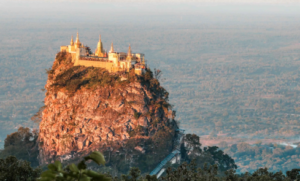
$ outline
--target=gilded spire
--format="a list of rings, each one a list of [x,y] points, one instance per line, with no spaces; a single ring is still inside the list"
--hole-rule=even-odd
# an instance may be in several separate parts
[[[112,42],[111,46],[110,53],[114,53],[113,42]]]
[[[79,39],[79,34],[77,30],[77,33],[76,42],[80,42]]]
[[[131,47],[129,43],[128,53],[127,54],[127,58],[126,59],[130,61],[132,60]]]
[[[72,34],[70,45],[73,46],[74,45],[73,36]]]
[[[99,35],[99,41],[97,45],[97,49],[95,51],[95,55],[100,57],[104,57],[105,50],[104,52],[103,46],[101,40],[101,35]]]
[[[101,52],[103,53],[104,51],[101,39],[101,35],[99,35],[99,41],[97,45],[97,49]]]
[[[79,34],[77,30],[77,35],[75,43],[75,48],[80,48],[81,46],[81,44],[79,40]]]
[[[103,50],[103,48],[101,39],[101,35],[99,35],[99,41],[97,45],[97,48],[101,50],[102,52]]]
[[[130,57],[131,57],[131,47],[129,43],[129,46],[127,56]]]

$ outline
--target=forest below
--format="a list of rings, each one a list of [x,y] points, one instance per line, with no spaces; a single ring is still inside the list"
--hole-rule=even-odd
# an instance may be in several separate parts
[[[62,162],[59,159],[47,165],[40,165],[36,162],[38,157],[36,152],[37,138],[36,133],[31,131],[27,128],[20,128],[18,131],[8,136],[5,140],[5,149],[0,151],[0,180],[14,180],[31,181],[35,180],[42,181],[63,181],[67,180],[72,181],[82,180],[99,181],[163,181],[194,180],[205,181],[209,180],[214,181],[228,180],[235,181],[242,181],[249,180],[254,181],[258,180],[275,181],[291,181],[300,179],[300,169],[295,168],[284,172],[280,171],[276,172],[269,171],[267,167],[254,169],[253,173],[246,171],[240,174],[236,174],[237,167],[233,159],[217,147],[202,147],[199,137],[194,134],[188,134],[184,136],[183,141],[180,147],[180,163],[166,165],[166,172],[158,179],[156,175],[148,175],[149,171],[141,171],[139,167],[134,167],[130,166],[128,170],[124,164],[120,170],[127,170],[127,174],[123,172],[116,172],[116,167],[106,162],[108,157],[97,151],[93,151],[88,155],[84,157]],[[246,144],[240,144],[227,148],[238,154],[242,154],[246,155],[251,154]],[[141,164],[142,160],[138,160],[137,164],[142,166],[146,163]],[[117,158],[116,163],[120,161],[120,157]],[[259,153],[259,148],[254,150]]]

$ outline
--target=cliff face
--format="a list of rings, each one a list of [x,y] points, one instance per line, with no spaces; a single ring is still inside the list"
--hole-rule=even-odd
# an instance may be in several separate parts
[[[160,86],[158,81],[154,79],[150,70],[144,76],[138,76],[131,72],[130,73],[110,74],[104,69],[73,66],[71,62],[71,55],[64,53],[59,53],[54,62],[52,69],[48,71],[48,80],[45,87],[47,91],[45,99],[45,106],[42,117],[39,134],[40,146],[40,162],[43,164],[58,158],[69,158],[79,154],[83,155],[93,150],[104,149],[108,143],[115,142],[120,148],[125,146],[130,139],[142,140],[133,145],[131,149],[142,150],[146,151],[149,150],[145,144],[146,140],[152,140],[160,135],[165,134],[165,141],[169,143],[173,142],[174,132],[177,126],[174,120],[174,115],[167,101],[168,93]],[[152,145],[151,148],[156,147]]]

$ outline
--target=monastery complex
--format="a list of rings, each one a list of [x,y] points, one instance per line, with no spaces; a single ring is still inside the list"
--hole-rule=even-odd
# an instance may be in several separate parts
[[[72,56],[72,61],[75,66],[98,67],[107,69],[110,72],[116,72],[123,71],[127,72],[133,68],[136,74],[140,75],[145,72],[146,65],[144,57],[144,54],[140,53],[133,53],[132,54],[130,44],[127,53],[121,52],[115,52],[114,50],[113,43],[111,44],[111,48],[109,52],[104,51],[103,46],[101,40],[101,36],[99,37],[99,41],[96,48],[95,53],[92,53],[89,47],[83,45],[79,40],[78,31],[75,43],[73,40],[73,35],[71,39],[70,45],[65,46],[61,46],[60,50],[70,53]]]

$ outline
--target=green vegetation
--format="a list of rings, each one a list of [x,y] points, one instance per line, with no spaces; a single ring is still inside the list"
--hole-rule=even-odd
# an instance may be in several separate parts
[[[113,86],[119,79],[120,78],[116,75],[112,75],[104,69],[90,67],[86,68],[81,67],[77,66],[78,67],[73,67],[69,69],[61,74],[59,74],[55,79],[55,83],[51,85],[57,88],[64,88],[64,87],[70,92],[75,92],[82,87],[90,88],[94,88],[98,86],[109,86],[107,85]]]
[[[141,114],[142,113],[136,112],[134,114],[135,119],[138,120]]]
[[[140,126],[138,126],[134,129],[133,130],[128,132],[128,134],[131,136],[129,137],[133,137],[137,135],[143,135],[145,127],[144,129],[144,127],[139,125]]]
[[[60,64],[67,64],[71,63],[72,60],[70,56],[68,56],[68,53],[64,52],[59,52],[58,54],[57,52],[56,58],[55,58],[57,62],[52,69],[53,70]]]
[[[235,160],[239,167],[237,171],[241,173],[246,171],[250,172],[254,172],[257,168],[264,167],[268,167],[269,171],[275,172],[278,170],[285,172],[294,168],[297,168],[300,161],[300,147],[295,148],[278,144],[260,144],[262,143],[251,145],[247,143],[241,142],[241,143],[229,145],[227,144],[222,144],[224,145],[222,149]]]
[[[236,165],[234,160],[227,154],[226,154],[216,146],[210,147],[204,147],[202,150],[199,136],[198,136],[194,134],[187,134],[185,136],[182,144],[180,148],[181,150],[181,155],[183,160],[188,162],[188,163],[193,160],[198,168],[205,168],[205,164],[211,166],[215,165],[218,167],[218,171],[222,173],[231,169],[237,169],[237,165]]]
[[[247,172],[241,175],[237,175],[234,170],[229,170],[224,173],[220,175],[218,166],[216,165],[209,166],[205,165],[204,168],[198,168],[195,162],[193,160],[190,164],[184,163],[176,169],[169,168],[166,175],[160,180],[165,181],[185,181],[189,180],[200,181],[225,181],[223,180],[230,181],[271,181],[293,181],[300,178],[300,170],[296,169],[289,171],[285,176],[281,171],[275,173],[269,172],[267,168],[262,168],[258,169],[252,174]]]
[[[172,138],[173,137],[170,133],[162,131],[158,131],[154,136],[148,139],[138,138],[131,138],[126,141],[124,146],[117,145],[112,143],[107,145],[102,151],[107,161],[106,166],[113,168],[110,172],[112,175],[117,176],[126,173],[130,170],[130,167],[138,167],[143,174],[149,172],[156,167],[158,163],[168,155],[172,150],[173,141]],[[134,148],[138,146],[144,149],[144,153]],[[161,136],[165,136],[163,140]]]
[[[41,172],[41,169],[39,168],[34,169],[31,167],[29,162],[24,160],[18,160],[16,157],[12,156],[8,156],[8,157],[4,159],[0,159],[0,180],[3,181],[35,181],[39,176]]]
[[[159,80],[155,78],[154,79],[153,72],[149,69],[147,69],[145,74],[144,74],[140,76],[139,77],[138,81],[142,83],[142,85],[144,85],[148,87],[153,94],[154,96],[154,100],[158,99],[156,98],[161,98],[165,101],[167,101],[164,104],[168,106],[171,106],[167,103],[169,96],[169,94],[160,84]]]
[[[79,161],[77,165],[73,164],[75,160],[64,163],[64,169],[60,162],[56,162],[47,166],[49,170],[42,173],[39,180],[74,180],[81,178],[96,180],[110,179],[114,181],[157,181],[155,176],[144,175],[150,171],[169,153],[173,142],[165,142],[160,140],[167,140],[168,134],[165,129],[157,132],[152,139],[145,140],[133,139],[129,139],[124,147],[120,148],[115,145],[106,145],[110,148],[103,152],[104,156],[97,151],[85,157],[83,161]],[[201,148],[200,139],[197,135],[191,134],[187,134],[183,140],[185,144],[181,144],[181,160],[186,163],[171,165],[163,177],[158,180],[168,180],[212,180],[216,181],[223,180],[241,181],[248,180],[257,180],[261,179],[265,180],[288,181],[300,179],[300,169],[286,169],[285,164],[283,164],[285,175],[281,172],[269,172],[268,168],[250,169],[242,170],[243,174],[239,175],[235,173],[237,167],[234,161],[231,157],[215,146]],[[37,157],[36,153],[29,149],[25,150],[24,148],[36,149],[31,147],[36,140],[33,133],[30,132],[28,128],[20,128],[17,132],[7,136],[5,149],[0,153],[2,157],[9,153],[17,155],[21,159],[34,161],[33,157]],[[38,177],[41,171],[39,168],[33,169],[28,161],[19,160],[15,157],[9,156],[5,159],[0,159],[0,179],[31,181]],[[242,154],[250,159],[255,159],[254,152],[260,149],[266,154],[269,152],[265,149],[261,149],[266,146],[258,143],[258,147],[252,147],[244,143],[230,146],[224,149],[231,154],[233,152],[240,157]],[[278,157],[285,154],[298,153],[298,149],[287,149],[283,146],[269,145],[275,147],[273,155],[261,155],[265,157],[277,158],[273,161],[278,161]],[[133,148],[142,144],[147,149],[145,154],[141,153]],[[98,166],[93,165],[87,160],[93,160]],[[98,167],[105,164],[104,155],[107,160],[106,166]],[[257,167],[263,167],[267,165],[262,164]],[[107,174],[99,174],[100,171]],[[128,175],[121,174],[128,172]],[[295,162],[295,157],[291,157]],[[17,171],[12,174],[12,170]],[[296,162],[293,166],[297,167]],[[38,165],[30,164],[35,167]],[[91,168],[91,170],[86,169]]]
[[[29,128],[26,128],[20,127],[17,132],[11,133],[9,136],[8,134],[5,140],[4,149],[0,151],[0,158],[2,158],[3,159],[12,155],[19,159],[25,160],[31,163],[31,166],[35,167],[39,165],[38,156],[38,148],[37,141],[38,137],[37,132],[33,131],[32,133]]]
[[[203,168],[198,167],[196,161],[192,160],[189,164],[185,162],[175,167],[169,167],[166,172],[161,178],[157,179],[156,176],[142,175],[140,169],[133,166],[126,175],[118,176],[113,176],[105,172],[105,174],[88,169],[88,165],[84,162],[91,160],[98,165],[102,164],[104,165],[105,161],[103,155],[98,152],[93,152],[76,165],[74,164],[69,164],[63,168],[62,164],[58,161],[48,165],[48,170],[44,171],[40,176],[41,170],[39,169],[32,169],[29,164],[25,161],[18,160],[14,157],[9,157],[4,160],[0,159],[0,179],[4,181],[32,181],[36,179],[42,181],[120,181],[191,181],[225,181],[246,181],[292,181],[300,179],[300,169],[292,169],[284,174],[280,171],[275,173],[269,172],[267,168],[259,168],[252,174],[247,172],[241,175],[235,174],[235,170],[232,169],[222,172],[217,165],[210,165],[204,164]]]
[[[105,164],[105,160],[103,156],[100,152],[94,151],[96,152],[93,152],[89,155],[83,158],[85,159],[83,160],[76,165],[75,164],[71,164],[63,168],[61,162],[57,161],[56,160],[53,164],[49,164],[48,167],[49,170],[45,171],[41,174],[40,178],[36,179],[39,181],[107,181],[111,180],[104,175],[91,170],[88,170],[85,162],[91,160],[95,162],[96,164],[100,165],[104,165]]]
[[[89,67],[77,66],[73,66],[71,60],[71,56],[67,53],[63,52],[59,52],[56,57],[56,60],[53,65],[52,69],[47,71],[49,75],[49,79],[54,81],[51,86],[55,91],[60,90],[58,89],[65,88],[70,93],[74,93],[82,87],[89,88],[94,88],[98,86],[112,86],[121,81],[120,80],[119,75],[114,74],[110,74],[107,70],[100,68]],[[54,73],[58,75],[53,76]]]

